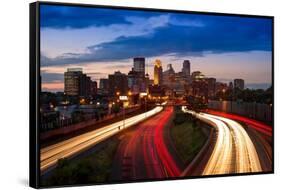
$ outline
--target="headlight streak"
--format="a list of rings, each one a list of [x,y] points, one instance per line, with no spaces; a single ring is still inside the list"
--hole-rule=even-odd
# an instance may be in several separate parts
[[[112,124],[90,132],[74,137],[69,139],[41,149],[40,152],[40,170],[43,171],[56,164],[59,159],[66,158],[78,153],[116,134],[121,131],[142,121],[149,117],[150,117],[162,111],[163,107],[159,106],[145,113],[140,114],[132,117],[125,120],[125,127],[123,127],[123,120]]]
[[[220,174],[239,173],[254,172],[258,172],[262,171],[260,161],[255,147],[249,136],[243,127],[237,122],[230,119],[209,114],[201,113],[196,113],[192,111],[188,110],[184,107],[181,107],[183,111],[191,114],[214,127],[217,131],[217,139],[215,143],[214,149],[203,171],[202,175],[213,175]],[[232,168],[232,164],[236,164],[233,170]],[[232,154],[234,150],[236,154]]]

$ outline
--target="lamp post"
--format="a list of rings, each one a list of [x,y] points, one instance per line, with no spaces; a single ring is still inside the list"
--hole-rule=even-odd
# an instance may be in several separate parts
[[[122,101],[123,105],[123,128],[125,128],[125,110],[124,101],[127,101],[128,100],[128,96],[119,96],[119,100]]]

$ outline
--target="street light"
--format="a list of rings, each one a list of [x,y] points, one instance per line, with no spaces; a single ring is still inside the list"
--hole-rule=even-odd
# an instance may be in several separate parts
[[[132,102],[132,98],[130,97],[134,94],[130,91],[128,91],[128,98],[129,106],[130,106]]]
[[[119,96],[119,100],[123,102],[123,128],[125,128],[125,110],[124,101],[127,101],[128,100],[128,96]]]

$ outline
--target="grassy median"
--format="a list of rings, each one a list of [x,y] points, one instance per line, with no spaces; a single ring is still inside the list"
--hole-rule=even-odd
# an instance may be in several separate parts
[[[65,159],[59,160],[58,165],[52,172],[51,174],[41,180],[42,186],[50,186],[67,185],[82,184],[97,183],[106,182],[111,174],[112,164],[113,158],[118,146],[119,142],[118,138],[113,138],[110,140],[106,141],[104,146],[103,146],[98,150],[92,153],[90,153],[86,156],[78,159],[74,159],[70,160]]]
[[[186,113],[184,113],[178,108],[176,108],[176,111],[174,119],[174,126],[171,127],[171,137],[174,143],[177,152],[182,161],[186,164],[190,163],[192,160],[201,149],[209,136],[206,133],[207,128],[201,127],[205,124],[196,119],[191,115]]]

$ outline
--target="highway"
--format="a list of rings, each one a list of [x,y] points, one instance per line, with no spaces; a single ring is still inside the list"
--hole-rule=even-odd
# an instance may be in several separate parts
[[[101,128],[81,135],[71,138],[49,146],[41,149],[40,152],[40,169],[42,173],[47,169],[56,164],[58,160],[62,158],[66,158],[77,154],[81,152],[114,135],[125,129],[138,123],[162,111],[163,107],[159,106],[145,113],[140,114],[132,117],[125,120],[125,126],[123,120]]]
[[[228,113],[217,111],[212,110],[208,110],[208,113],[219,116],[235,120],[240,121],[245,123],[252,128],[266,135],[271,137],[272,135],[272,127],[261,122],[245,117],[238,115]]]
[[[165,126],[169,121],[172,117],[173,111],[173,107],[166,107],[162,112],[151,118],[142,123],[138,124],[134,130],[127,132],[121,140],[120,144],[118,148],[114,159],[113,172],[112,180],[118,180],[155,179],[160,179],[170,177],[176,177],[180,175],[180,170],[172,156],[169,152],[165,142],[164,134]]]
[[[219,116],[211,115],[213,114],[199,113],[199,114],[192,111],[188,110],[183,107],[183,111],[193,114],[199,119],[213,126],[216,130],[217,136],[214,148],[206,165],[203,171],[202,175],[211,175],[222,174],[239,173],[254,172],[258,172],[262,171],[260,161],[255,147],[249,136],[243,127],[237,122],[233,120]]]
[[[262,167],[262,171],[267,172],[272,171],[272,162],[273,158],[272,143],[272,126],[266,124],[256,120],[239,115],[212,110],[208,110],[207,112],[213,115],[220,116],[226,118],[235,120],[244,123],[245,126],[247,126],[245,129],[250,137],[256,148],[260,161]]]

